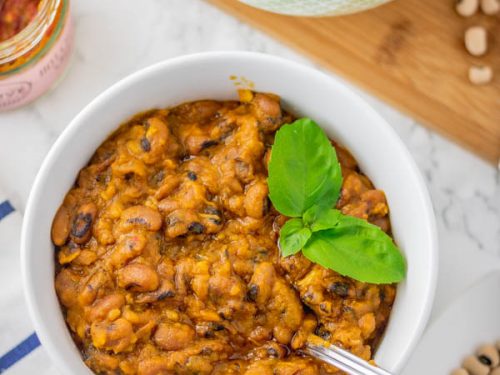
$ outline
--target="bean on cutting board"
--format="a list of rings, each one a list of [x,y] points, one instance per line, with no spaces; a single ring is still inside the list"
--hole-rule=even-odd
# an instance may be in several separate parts
[[[465,46],[467,50],[471,55],[476,56],[480,56],[485,54],[487,50],[487,33],[485,28],[481,26],[473,26],[468,28],[465,32]]]
[[[479,85],[482,84],[490,83],[493,77],[493,71],[491,67],[489,66],[478,66],[474,65],[469,68],[468,76],[471,83]]]
[[[498,0],[481,0],[481,9],[484,14],[489,15],[493,15],[497,14],[500,10],[500,1]]]
[[[456,4],[456,10],[458,14],[464,17],[469,17],[473,15],[477,12],[479,5],[479,0],[458,0]]]

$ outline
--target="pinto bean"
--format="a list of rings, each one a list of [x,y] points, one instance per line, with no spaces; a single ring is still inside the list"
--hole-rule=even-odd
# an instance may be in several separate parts
[[[160,282],[158,274],[149,266],[142,264],[134,263],[136,264],[130,264],[118,271],[117,279],[119,287],[138,292],[148,292],[156,290],[159,286]]]
[[[59,207],[58,211],[57,211],[52,224],[51,233],[51,237],[54,244],[58,246],[61,246],[65,244],[69,236],[70,230],[70,215],[68,210],[64,205]]]
[[[92,227],[96,217],[97,211],[97,206],[91,202],[81,205],[77,211],[74,217],[71,229],[71,237],[72,241],[78,244],[83,244],[87,242],[90,238],[92,234]]]
[[[139,226],[144,227],[150,231],[157,231],[161,228],[162,224],[162,218],[159,212],[155,209],[146,206],[138,205],[127,208],[122,214],[121,217],[124,227],[129,228]]]
[[[161,323],[158,327],[154,335],[153,340],[161,349],[169,351],[174,350],[180,350],[185,348],[190,345],[195,336],[195,331],[189,325],[180,323]]]

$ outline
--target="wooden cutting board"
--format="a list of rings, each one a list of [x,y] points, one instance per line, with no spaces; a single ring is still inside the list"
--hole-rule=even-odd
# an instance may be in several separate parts
[[[493,17],[479,14],[467,19],[458,16],[454,10],[454,0],[398,0],[370,11],[350,16],[318,18],[304,18],[279,15],[266,12],[245,5],[235,0],[208,0],[219,7],[304,53],[322,65],[349,79],[423,123],[456,141],[494,164],[498,164],[500,159],[500,16]],[[489,52],[483,58],[475,58],[467,54],[463,46],[463,36],[465,28],[474,24],[481,24],[487,27],[490,39]],[[467,76],[468,68],[472,63],[493,65],[496,75],[491,85],[475,86],[469,83]]]

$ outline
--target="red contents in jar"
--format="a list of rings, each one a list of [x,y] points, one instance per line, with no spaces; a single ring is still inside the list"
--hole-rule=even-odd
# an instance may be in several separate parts
[[[40,0],[0,0],[0,42],[2,42],[13,37],[26,27],[33,19],[37,13]]]

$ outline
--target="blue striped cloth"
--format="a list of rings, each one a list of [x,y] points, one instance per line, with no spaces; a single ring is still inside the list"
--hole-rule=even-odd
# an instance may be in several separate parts
[[[27,310],[23,293],[20,266],[20,236],[22,221],[22,214],[15,208],[15,204],[10,201],[0,192],[0,318],[0,374],[11,375],[28,375],[32,374],[43,375],[49,375],[59,374],[51,363],[45,351],[41,348],[39,339],[34,332]]]

